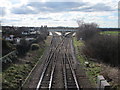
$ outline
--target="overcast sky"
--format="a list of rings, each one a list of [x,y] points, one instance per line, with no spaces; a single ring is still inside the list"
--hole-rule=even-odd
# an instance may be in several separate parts
[[[101,27],[118,27],[118,4],[119,0],[68,0],[59,0],[37,0],[4,0],[0,1],[0,21],[2,21],[2,25],[6,25],[21,26],[37,26],[46,25],[50,27],[51,26],[62,26],[77,27],[78,25],[76,21],[79,20],[83,20],[88,23],[90,22],[94,22],[98,24]]]

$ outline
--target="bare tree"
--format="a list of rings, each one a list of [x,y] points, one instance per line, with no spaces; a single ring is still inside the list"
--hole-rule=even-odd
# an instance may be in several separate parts
[[[77,22],[79,26],[79,30],[77,32],[77,39],[79,40],[81,38],[86,41],[87,40],[94,36],[94,35],[98,34],[99,30],[98,29],[98,25],[95,23],[86,23],[82,20],[83,21],[80,20],[78,21]]]

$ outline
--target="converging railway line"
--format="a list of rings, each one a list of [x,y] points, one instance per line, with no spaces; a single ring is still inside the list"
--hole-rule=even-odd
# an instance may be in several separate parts
[[[73,59],[74,59],[72,54],[71,51],[71,45],[72,45],[71,41],[72,41],[71,37],[55,36],[53,36],[53,38],[51,42],[50,48],[48,52],[49,52],[47,56],[46,57],[44,66],[38,82],[36,86],[36,90],[47,89],[52,90],[50,89],[55,89],[59,88],[69,90],[67,89],[71,89],[75,88],[73,89],[78,90],[82,89],[80,87],[79,81],[78,83],[75,70],[75,64]]]

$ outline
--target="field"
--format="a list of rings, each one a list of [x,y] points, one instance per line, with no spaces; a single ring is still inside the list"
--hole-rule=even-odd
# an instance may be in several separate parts
[[[112,35],[116,35],[120,34],[120,31],[103,31],[99,33],[101,34],[105,34]]]

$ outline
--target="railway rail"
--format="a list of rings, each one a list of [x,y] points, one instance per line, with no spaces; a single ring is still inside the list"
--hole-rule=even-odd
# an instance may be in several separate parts
[[[49,54],[46,58],[46,60],[45,65],[44,65],[42,74],[40,76],[39,81],[37,85],[36,90],[40,90],[44,88],[44,89],[48,89],[50,90],[56,88],[55,85],[56,85],[55,81],[56,83],[56,76],[58,76],[58,78],[59,78],[57,71],[59,66],[57,65],[61,64],[61,67],[59,68],[62,68],[60,72],[61,72],[62,78],[61,77],[63,85],[63,86],[60,87],[63,88],[67,90],[68,89],[73,89],[73,88],[77,90],[80,90],[80,86],[77,80],[77,77],[76,77],[74,69],[72,64],[72,60],[73,60],[72,56],[70,52],[70,49],[71,45],[70,47],[71,41],[70,43],[71,38],[69,38],[58,36],[54,36],[54,38],[52,40],[50,48]],[[59,83],[58,81],[57,83]]]

